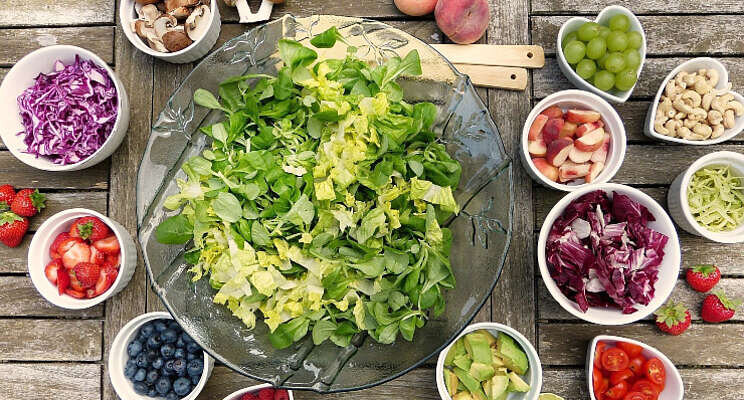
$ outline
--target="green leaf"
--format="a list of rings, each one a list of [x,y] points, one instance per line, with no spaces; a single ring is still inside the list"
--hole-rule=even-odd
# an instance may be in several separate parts
[[[398,331],[398,323],[391,323],[393,324],[382,326],[377,328],[376,332],[377,336],[377,341],[382,344],[391,344],[395,341]]]
[[[312,335],[313,341],[315,345],[319,345],[329,338],[330,338],[333,333],[336,330],[337,326],[336,324],[329,320],[320,320],[315,323],[312,331]]]
[[[304,337],[307,333],[310,321],[307,318],[299,317],[279,325],[276,330],[270,333],[269,336],[270,343],[277,349],[283,349],[288,347],[293,343]]]
[[[314,46],[318,48],[332,48],[335,44],[337,40],[344,41],[343,37],[338,31],[337,26],[333,26],[328,29],[320,34],[317,35],[311,39],[310,43]]]
[[[204,89],[198,88],[194,93],[194,102],[198,105],[212,109],[217,109],[224,110],[224,109],[219,102],[212,93]]]
[[[213,201],[212,206],[217,216],[226,221],[233,223],[238,221],[242,215],[242,208],[238,199],[230,193],[224,192],[220,192],[215,200]]]
[[[183,244],[189,241],[193,236],[193,226],[185,215],[180,214],[168,218],[159,224],[155,231],[156,240],[161,243],[166,244]]]
[[[412,317],[408,318],[405,318],[400,321],[399,326],[400,331],[403,338],[408,341],[412,341],[416,327],[416,322],[418,318],[416,317]]]
[[[317,57],[317,53],[313,50],[306,47],[296,41],[288,39],[280,39],[278,43],[279,52],[284,64],[290,68],[291,70],[298,66],[306,66],[312,63]]]
[[[251,229],[251,235],[254,243],[261,246],[271,246],[272,244],[268,231],[262,224],[257,221],[252,224]]]
[[[418,161],[411,159],[412,160],[408,160],[408,165],[417,177],[421,177],[424,171],[424,168],[422,164]]]

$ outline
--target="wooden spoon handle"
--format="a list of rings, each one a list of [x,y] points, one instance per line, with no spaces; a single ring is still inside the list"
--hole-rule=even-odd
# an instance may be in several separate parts
[[[454,44],[433,44],[432,46],[441,53],[453,63],[458,64],[492,65],[501,66],[508,66],[532,68],[543,68],[545,61],[544,52],[542,46],[532,45],[499,45],[477,44],[464,45]]]
[[[455,64],[455,67],[462,73],[468,75],[475,86],[515,90],[523,90],[526,88],[528,75],[526,69],[522,68],[493,66],[460,64]]]

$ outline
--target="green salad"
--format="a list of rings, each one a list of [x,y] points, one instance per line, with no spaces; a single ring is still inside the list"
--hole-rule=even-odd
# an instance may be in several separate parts
[[[164,220],[154,232],[158,241],[167,244],[193,243],[184,254],[196,281],[207,277],[216,292],[213,302],[226,305],[248,328],[254,328],[260,315],[269,328],[272,346],[284,348],[310,334],[316,345],[328,340],[339,346],[347,346],[355,334],[366,331],[375,341],[389,345],[399,334],[409,342],[428,318],[438,316],[445,309],[444,291],[456,285],[449,258],[452,233],[440,224],[459,209],[453,195],[460,179],[461,168],[431,131],[438,109],[430,103],[407,104],[396,80],[401,74],[421,75],[419,55],[414,49],[403,58],[395,57],[378,66],[372,66],[355,56],[357,49],[349,45],[344,59],[319,59],[316,51],[295,41],[283,39],[277,44],[283,65],[276,76],[253,74],[229,78],[219,85],[219,100],[210,92],[200,89],[193,94],[196,104],[224,112],[224,121],[200,129],[212,139],[211,147],[181,166],[187,178],[176,180],[181,192],[165,199],[165,208],[181,212]],[[341,38],[335,27],[312,39],[314,47],[333,47]]]
[[[722,232],[734,230],[744,222],[744,180],[736,175],[729,166],[707,166],[694,173],[690,181],[688,189],[688,204],[695,221],[711,232]]]

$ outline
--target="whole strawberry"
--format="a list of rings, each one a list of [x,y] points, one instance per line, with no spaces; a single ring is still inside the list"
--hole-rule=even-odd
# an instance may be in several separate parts
[[[259,391],[257,396],[259,400],[274,400],[274,392],[275,392],[273,388],[264,388]]]
[[[720,281],[721,273],[717,266],[709,264],[704,264],[700,265],[696,265],[691,267],[686,270],[686,279],[689,285],[695,290],[699,292],[706,292],[710,290]]]
[[[12,201],[16,194],[14,188],[10,185],[7,184],[0,186],[0,211],[4,211],[9,210],[11,205]]]
[[[74,272],[77,279],[81,284],[83,288],[90,288],[96,285],[99,278],[100,274],[101,267],[96,264],[88,262],[79,262],[74,268]]]
[[[31,217],[37,214],[41,209],[45,207],[45,196],[37,190],[29,189],[23,189],[17,193],[11,204],[11,211],[20,216]]]
[[[0,216],[0,241],[9,247],[15,247],[19,245],[28,229],[29,225],[29,222],[27,218],[19,216],[11,212],[3,212]]]
[[[691,324],[691,316],[689,311],[683,304],[670,301],[666,305],[661,307],[654,313],[656,316],[656,325],[661,331],[672,335],[679,335],[688,329]]]
[[[707,296],[703,301],[701,316],[704,321],[714,323],[722,322],[730,320],[734,316],[736,308],[737,308],[742,304],[740,300],[729,300],[722,291],[716,291],[715,293]]]
[[[106,238],[111,233],[107,225],[97,217],[89,216],[78,218],[75,222],[74,222],[70,230],[70,237],[79,237],[85,240],[89,240],[92,242]]]

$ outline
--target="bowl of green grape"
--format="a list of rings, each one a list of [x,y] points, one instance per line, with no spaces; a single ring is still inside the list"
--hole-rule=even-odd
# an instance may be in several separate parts
[[[558,60],[561,71],[572,84],[581,89],[591,91],[611,102],[622,103],[629,98],[639,78],[646,57],[646,37],[638,18],[625,7],[613,5],[603,9],[594,21],[581,17],[571,18],[562,25],[557,38]]]

